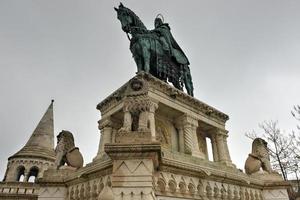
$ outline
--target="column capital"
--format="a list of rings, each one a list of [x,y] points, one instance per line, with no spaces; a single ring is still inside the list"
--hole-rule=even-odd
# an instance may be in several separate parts
[[[224,129],[217,129],[216,133],[218,134],[216,135],[222,135],[228,137],[228,131]]]
[[[111,128],[113,127],[113,122],[111,118],[109,117],[105,118],[104,118],[98,121],[98,126],[99,130],[101,130],[108,127]]]
[[[154,113],[158,107],[158,104],[152,101],[151,100],[149,107],[149,111],[150,113]]]
[[[179,126],[190,125],[198,127],[198,120],[194,117],[190,115],[186,114],[185,114],[183,115],[182,115],[176,119],[176,126]]]

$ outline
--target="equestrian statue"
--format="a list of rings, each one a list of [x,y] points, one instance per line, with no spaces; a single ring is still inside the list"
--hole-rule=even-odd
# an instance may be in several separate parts
[[[169,24],[164,22],[162,15],[158,15],[155,19],[154,24],[155,28],[152,30],[148,30],[138,16],[132,11],[121,3],[118,8],[113,8],[117,11],[117,16],[121,23],[122,29],[127,35],[127,36],[130,41],[130,48],[137,66],[138,72],[143,71],[152,75],[166,82],[171,82],[178,90],[183,90],[183,86],[185,86],[186,90],[189,95],[193,96],[193,86],[192,79],[189,67],[189,63],[188,59],[174,38],[171,33]]]

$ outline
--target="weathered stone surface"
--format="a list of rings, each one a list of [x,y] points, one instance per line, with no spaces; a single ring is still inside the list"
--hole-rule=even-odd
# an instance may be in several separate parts
[[[281,179],[280,175],[268,171],[258,172],[247,175],[235,167],[231,160],[227,142],[229,134],[225,127],[227,115],[179,91],[148,74],[140,73],[114,93],[99,104],[98,108],[101,112],[101,118],[98,123],[101,135],[98,152],[93,161],[85,166],[78,169],[71,166],[81,164],[81,160],[74,143],[69,150],[74,150],[74,154],[69,154],[68,160],[80,163],[70,163],[71,167],[66,165],[57,170],[52,168],[45,171],[32,188],[20,183],[16,185],[0,185],[0,196],[16,195],[16,190],[29,198],[78,200],[85,199],[112,199],[116,200],[133,199],[139,200],[176,199],[205,199],[213,200],[222,199],[227,200],[240,199],[255,200],[278,199],[287,200],[286,191],[288,184]],[[261,158],[267,158],[260,147],[254,149],[251,154],[261,155],[259,162],[253,160],[255,167],[249,171],[257,171],[261,165]],[[17,158],[23,160],[10,160],[10,166],[33,162],[28,158]],[[206,138],[210,140],[212,145],[213,159],[209,160]],[[32,191],[34,195],[24,194],[24,191]]]

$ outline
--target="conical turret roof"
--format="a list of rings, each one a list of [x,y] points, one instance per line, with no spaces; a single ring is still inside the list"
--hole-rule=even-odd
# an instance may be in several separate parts
[[[23,158],[27,157],[36,158],[42,158],[50,160],[55,160],[54,143],[54,134],[53,113],[53,103],[54,101],[52,99],[51,103],[43,116],[27,142],[23,148],[15,154],[9,158],[21,157]]]

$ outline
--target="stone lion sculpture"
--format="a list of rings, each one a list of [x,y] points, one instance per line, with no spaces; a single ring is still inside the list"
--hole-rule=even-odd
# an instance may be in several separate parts
[[[57,136],[57,145],[55,149],[56,156],[56,160],[55,162],[57,169],[58,169],[66,163],[67,163],[68,166],[76,168],[79,168],[83,166],[83,158],[81,153],[80,152],[78,147],[75,147],[74,138],[72,133],[68,131],[64,130],[62,130]]]
[[[254,174],[252,173],[258,172],[261,167],[263,171],[270,173],[274,172],[273,171],[271,167],[269,154],[266,141],[260,138],[256,138],[253,140],[252,147],[252,153],[250,154],[249,155],[245,163],[245,172],[249,175]]]

